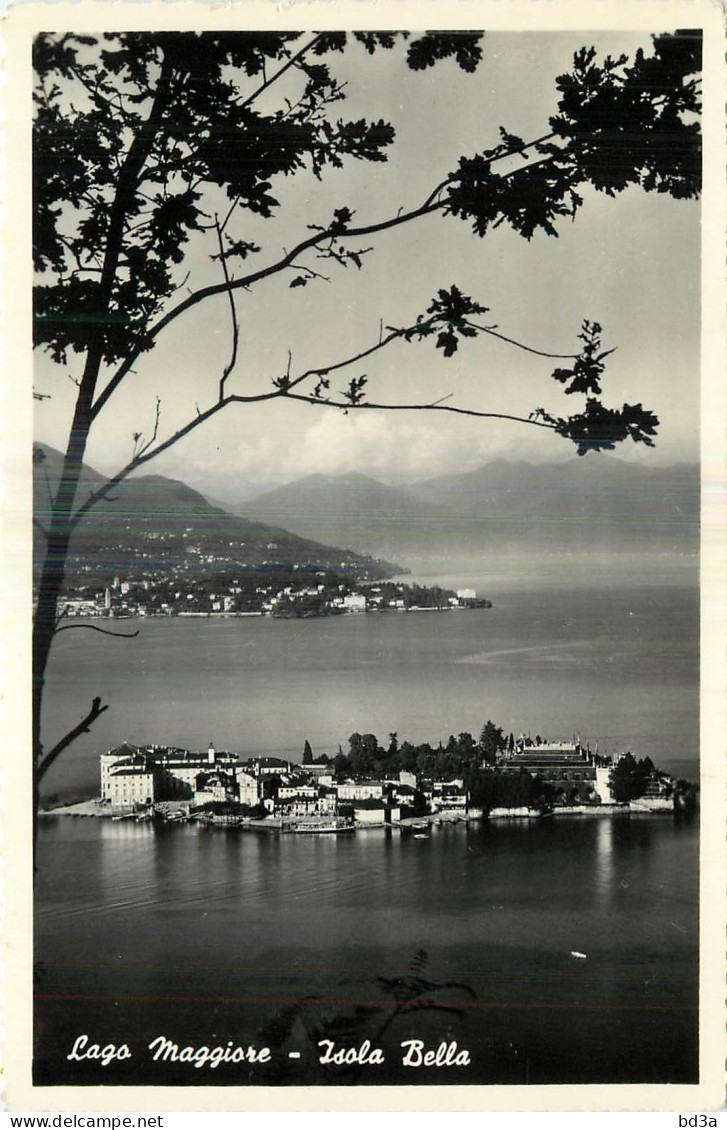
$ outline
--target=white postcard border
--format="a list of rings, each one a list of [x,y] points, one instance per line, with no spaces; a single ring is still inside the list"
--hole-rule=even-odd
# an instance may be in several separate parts
[[[720,4],[686,0],[506,0],[431,0],[372,3],[336,0],[278,6],[258,0],[231,5],[188,3],[82,3],[71,4],[21,4],[4,17],[5,63],[5,221],[3,427],[3,638],[2,642],[4,799],[3,803],[5,898],[4,948],[5,1042],[5,1103],[11,1111],[73,1110],[78,1111],[420,1111],[721,1110],[725,1093],[725,784],[725,739],[727,612],[726,428],[724,231],[727,213],[724,168],[724,13]],[[705,29],[705,191],[703,200],[702,279],[702,545],[701,818],[700,1083],[696,1085],[466,1086],[278,1088],[272,1087],[34,1087],[31,1080],[32,906],[29,625],[30,621],[32,378],[30,292],[30,41],[41,30],[197,29],[206,28],[480,28],[503,30],[672,30],[681,26]]]

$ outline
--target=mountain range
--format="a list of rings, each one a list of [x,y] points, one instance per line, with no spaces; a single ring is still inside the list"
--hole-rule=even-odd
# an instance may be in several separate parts
[[[69,559],[69,580],[77,582],[81,573],[135,575],[174,571],[221,572],[235,566],[266,571],[325,570],[355,576],[381,577],[396,571],[398,567],[385,562],[376,562],[349,549],[338,549],[289,532],[277,525],[228,513],[182,482],[159,475],[144,475],[124,480],[90,510],[74,532]],[[63,460],[62,454],[46,444],[34,445],[34,508],[36,549],[42,549],[43,538],[40,527],[47,527],[50,519],[50,501],[58,486]],[[102,475],[84,463],[76,499],[77,506],[107,481]]]
[[[532,559],[574,553],[585,556],[695,556],[699,543],[699,466],[690,463],[664,467],[629,464],[604,454],[544,465],[496,460],[474,470],[393,486],[361,473],[334,475],[313,474],[223,508],[182,482],[159,475],[129,477],[90,512],[73,537],[73,566],[87,573],[91,562],[106,569],[127,570],[132,560],[138,567],[189,569],[192,560],[208,568],[223,562],[251,568],[312,568],[375,576],[390,575],[399,565],[426,572],[459,567],[473,560],[480,562],[526,555]],[[34,446],[35,518],[45,526],[48,520],[48,501],[58,482],[63,456],[48,445]],[[106,480],[95,469],[84,465],[78,493],[79,503]]]
[[[280,524],[302,536],[396,559],[412,568],[423,568],[443,560],[521,555],[546,556],[573,551],[587,555],[654,554],[696,555],[699,542],[699,467],[690,463],[658,468],[629,464],[604,454],[544,465],[497,460],[469,472],[428,479],[396,488],[363,474],[310,475],[239,504],[249,518]]]

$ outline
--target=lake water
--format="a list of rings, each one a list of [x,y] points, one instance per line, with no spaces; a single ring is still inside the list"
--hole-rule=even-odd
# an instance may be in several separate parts
[[[94,632],[72,631],[58,636],[51,662],[45,706],[44,738],[47,747],[78,722],[96,694],[111,706],[88,734],[77,741],[45,778],[47,792],[98,788],[98,754],[125,741],[206,749],[209,743],[245,755],[265,753],[300,759],[306,738],[316,754],[334,754],[353,731],[374,733],[384,745],[395,730],[402,741],[437,743],[465,730],[477,736],[488,717],[507,732],[566,738],[578,734],[602,752],[632,751],[678,773],[695,773],[698,754],[699,647],[698,588],[682,576],[652,568],[639,577],[595,576],[591,566],[559,575],[438,578],[458,586],[465,583],[494,601],[490,610],[344,616],[310,620],[243,619],[118,621],[116,631],[141,630],[135,640],[111,640]]]
[[[95,819],[47,818],[42,821],[37,923],[36,1082],[43,1083],[226,1085],[437,1083],[694,1082],[697,1070],[698,837],[696,824],[664,816],[629,816],[435,827],[427,840],[377,829],[336,838],[175,827],[155,831],[144,825]],[[154,1061],[147,1047],[159,1035],[181,1045],[268,1045],[273,1057],[268,1065],[226,1064],[214,1070]],[[469,1067],[412,1069],[401,1065],[401,1042],[410,1038],[434,1047],[453,1040],[471,1054]],[[383,1049],[384,1065],[346,1068],[318,1063],[318,1041],[325,1037],[356,1048],[367,1037]],[[98,1063],[66,1061],[77,1034],[101,1043],[128,1041],[132,1059],[103,1068]],[[414,986],[408,979],[416,962],[422,982]]]
[[[697,1079],[698,833],[696,822],[633,816],[434,828],[427,840],[376,829],[346,837],[306,837],[62,818],[41,820],[36,921],[36,1078],[38,1083],[171,1084],[688,1082]],[[466,729],[476,735],[489,717],[506,730],[566,738],[576,732],[604,752],[630,749],[677,773],[696,776],[698,745],[698,593],[692,576],[669,565],[632,577],[570,565],[566,573],[435,578],[475,588],[495,606],[482,611],[349,616],[322,620],[119,621],[118,630],[142,629],[135,641],[112,641],[91,632],[64,632],[53,653],[46,704],[46,744],[74,725],[97,693],[112,707],[47,777],[49,792],[98,788],[98,753],[121,742],[161,742],[299,757],[306,737],[316,753],[334,753],[353,731],[435,743]],[[153,1061],[146,1045],[160,1034],[182,1044],[268,1044],[274,1057],[270,1065],[224,1064],[215,1070]],[[468,1048],[472,1063],[458,1068],[403,1068],[400,1043],[410,1038]],[[326,1037],[354,1047],[367,1037],[381,1045],[387,1061],[375,1067],[319,1065],[317,1042]],[[74,1038],[83,1033],[101,1043],[128,1041],[133,1058],[104,1069],[92,1061],[67,1061]]]

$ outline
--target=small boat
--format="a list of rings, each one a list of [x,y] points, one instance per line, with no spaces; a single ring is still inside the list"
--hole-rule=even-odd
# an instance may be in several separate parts
[[[334,818],[328,819],[323,818],[318,820],[312,819],[306,820],[302,820],[293,826],[292,831],[298,834],[335,834],[354,831],[354,826],[352,823]]]
[[[579,951],[570,951],[571,956],[579,960],[587,960],[587,954]]]
[[[429,835],[426,833],[415,833],[413,836],[414,839],[429,839]]]

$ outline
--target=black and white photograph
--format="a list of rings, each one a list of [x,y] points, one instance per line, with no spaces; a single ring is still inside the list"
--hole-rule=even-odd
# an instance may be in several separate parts
[[[138,4],[37,11],[28,47],[28,215],[32,214],[32,388],[25,389],[32,520],[32,698],[24,728],[33,761],[22,805],[32,859],[32,1046],[28,1072],[35,1102],[60,1087],[88,1096],[170,1089],[216,1088],[220,1109],[244,1109],[246,1089],[349,1088],[405,1088],[425,1105],[428,1090],[510,1088],[513,1096],[555,1087],[594,1088],[698,1088],[705,1083],[703,812],[720,773],[705,774],[704,756],[723,749],[723,726],[706,743],[699,629],[709,575],[699,503],[711,471],[703,444],[706,9],[644,4],[639,22],[507,24],[477,3],[437,26],[421,8],[400,4],[375,27],[368,6],[290,8],[281,16],[171,6],[156,26]]]

